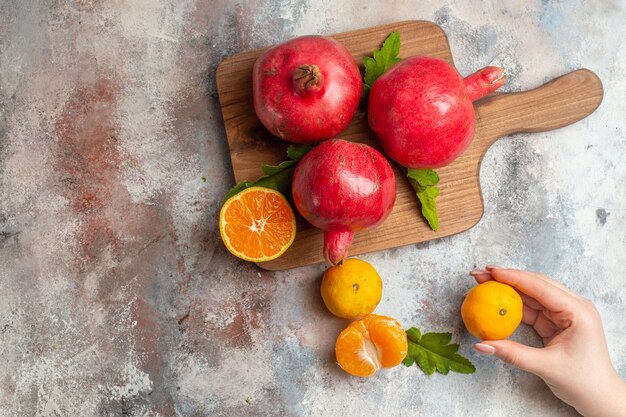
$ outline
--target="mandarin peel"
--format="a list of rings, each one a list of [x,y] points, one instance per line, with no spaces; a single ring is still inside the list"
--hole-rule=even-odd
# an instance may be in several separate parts
[[[469,333],[482,340],[497,340],[504,339],[512,335],[521,322],[523,313],[523,302],[520,295],[510,286],[493,280],[487,281],[472,288],[467,294],[461,307],[461,313],[463,321]]]

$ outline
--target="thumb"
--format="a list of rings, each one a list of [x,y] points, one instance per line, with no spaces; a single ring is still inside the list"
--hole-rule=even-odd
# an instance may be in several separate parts
[[[524,370],[540,376],[546,370],[550,368],[546,357],[546,353],[543,349],[526,346],[519,343],[508,340],[495,340],[493,341],[484,341],[475,345],[474,349],[480,353],[488,355],[493,355],[507,363]]]

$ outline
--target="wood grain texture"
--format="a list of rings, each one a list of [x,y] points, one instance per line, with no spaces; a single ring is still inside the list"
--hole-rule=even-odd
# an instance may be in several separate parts
[[[479,181],[480,162],[486,151],[498,138],[518,132],[541,132],[566,126],[588,116],[600,105],[603,95],[602,85],[598,77],[589,70],[581,69],[555,79],[535,89],[519,93],[493,94],[475,103],[477,122],[476,134],[472,143],[463,155],[450,165],[439,169],[441,194],[437,201],[441,229],[433,232],[421,216],[419,202],[400,167],[392,162],[397,180],[397,196],[394,208],[388,219],[378,229],[357,233],[349,253],[354,255],[421,242],[452,235],[466,230],[478,223],[483,213],[483,204]],[[217,84],[236,182],[261,176],[261,164],[275,164],[285,159],[287,143],[271,135],[262,125],[255,114],[252,103],[252,66],[264,48],[239,54],[224,61],[217,69]],[[441,28],[433,23],[422,21],[406,21],[330,36],[342,43],[349,49],[361,67],[364,56],[369,56],[393,30],[399,31],[402,43],[400,56],[427,55],[439,57],[453,64],[447,37]],[[280,270],[322,262],[323,234],[299,217],[297,237],[286,254],[275,260],[258,265],[264,269]],[[368,127],[365,113],[358,110],[351,125],[337,137],[347,140],[367,143],[380,149],[375,137]]]

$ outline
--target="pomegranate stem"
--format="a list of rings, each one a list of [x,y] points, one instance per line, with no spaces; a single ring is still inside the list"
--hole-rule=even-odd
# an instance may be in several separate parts
[[[485,96],[501,87],[504,83],[506,79],[505,75],[501,77],[504,71],[501,67],[490,66],[481,69],[463,79],[466,86],[469,97],[471,101],[475,101]]]
[[[341,263],[347,256],[347,249],[351,246],[354,235],[354,231],[347,229],[340,230],[328,230],[324,232],[324,247],[323,251],[326,261],[333,266]]]

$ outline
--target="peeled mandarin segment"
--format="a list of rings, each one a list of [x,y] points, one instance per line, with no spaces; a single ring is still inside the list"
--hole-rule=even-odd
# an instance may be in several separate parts
[[[339,335],[336,345],[336,356],[340,367],[350,374],[357,376],[371,376],[382,367],[390,367],[398,365],[405,358],[408,348],[406,333],[398,321],[388,317],[370,314],[352,323]]]
[[[359,327],[350,325],[341,332],[337,340],[335,349],[337,361],[341,368],[352,375],[363,377],[368,377],[374,374],[380,367],[375,355],[372,355],[371,349],[368,349],[368,341],[362,331]]]
[[[380,362],[383,367],[392,367],[400,364],[405,357],[408,351],[408,345],[407,336],[405,331],[397,320],[387,317],[382,316],[368,315],[368,328],[369,336],[372,342],[376,347],[380,355]]]
[[[267,261],[277,258],[290,246],[295,237],[295,216],[286,199],[277,191],[261,187],[251,187],[232,197],[225,203],[220,212],[220,232],[227,249],[236,256],[246,260],[258,262]]]

